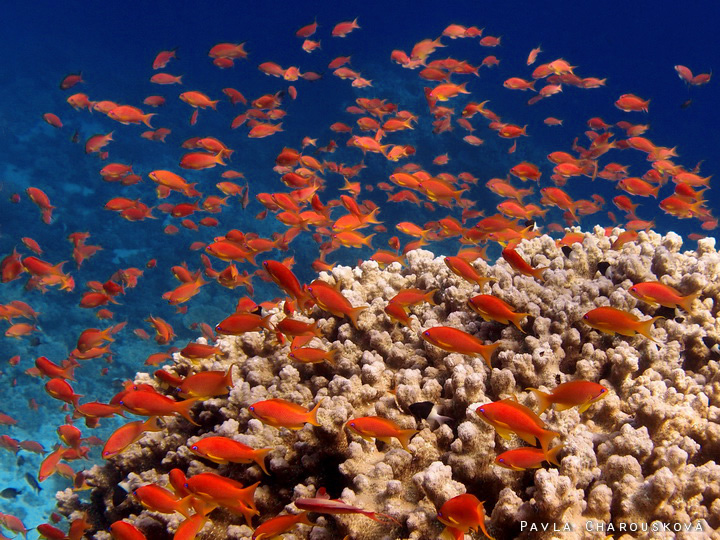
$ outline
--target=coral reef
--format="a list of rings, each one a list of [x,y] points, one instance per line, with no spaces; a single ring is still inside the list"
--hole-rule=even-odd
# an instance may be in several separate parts
[[[711,239],[700,240],[697,251],[681,252],[681,237],[641,232],[637,241],[612,251],[613,238],[598,227],[565,255],[548,235],[522,242],[516,249],[533,267],[549,266],[542,281],[517,273],[502,259],[492,266],[477,260],[475,268],[496,280],[482,288],[453,274],[440,258],[420,249],[407,254],[408,268],[394,263],[383,269],[370,260],[355,268],[339,267],[319,278],[338,287],[354,306],[369,305],[358,317],[358,328],[317,308],[296,318],[318,323],[324,348],[339,351],[335,363],[302,364],[289,359],[290,343],[281,344],[271,331],[221,337],[217,344],[228,356],[194,361],[176,354],[174,364],[163,369],[182,375],[203,370],[225,370],[235,362],[234,386],[228,396],[207,399],[192,409],[199,428],[178,417],[164,417],[164,431],[148,434],[103,467],[91,469],[86,482],[93,487],[89,515],[97,531],[124,517],[153,539],[171,538],[182,517],[145,510],[128,492],[151,481],[166,487],[170,469],[179,468],[189,476],[210,470],[248,485],[258,482],[255,525],[281,513],[297,513],[293,500],[313,496],[324,486],[332,498],[397,519],[402,527],[356,515],[310,514],[315,526],[300,525],[284,538],[337,539],[437,539],[443,529],[435,513],[449,499],[467,491],[485,502],[487,528],[497,538],[619,538],[711,538],[720,520],[720,424],[720,327],[716,318],[720,303],[720,258]],[[541,415],[549,428],[561,434],[560,466],[516,472],[493,464],[499,453],[525,444],[517,437],[504,441],[474,410],[482,404],[515,396],[519,402],[537,411],[537,401],[527,387],[549,391],[560,383],[580,379],[600,382],[610,394],[581,414],[576,407],[562,411],[551,408]],[[187,446],[208,435],[224,435],[255,448],[273,448],[267,458],[268,476],[256,464],[217,464],[194,455]],[[613,306],[641,317],[664,314],[652,329],[653,339],[602,334],[582,322],[583,313],[600,306]],[[295,431],[267,426],[249,414],[250,404],[271,398],[283,398],[310,409],[321,401],[317,423]],[[424,342],[420,331],[439,325],[459,328],[487,342],[501,341],[489,370],[482,358],[447,352]],[[687,294],[703,289],[691,313],[650,306],[627,293],[634,282],[659,280]],[[401,428],[419,429],[405,452],[397,440],[365,440],[343,427],[348,419],[374,415],[392,420]],[[530,313],[521,328],[482,320],[466,305],[469,298],[481,292],[498,296],[520,312]],[[412,287],[436,291],[435,306],[425,303],[411,307],[409,328],[391,323],[383,309],[399,290]],[[253,533],[242,518],[218,507],[198,537],[248,539]],[[453,418],[448,424],[413,417],[409,406],[425,401],[435,403],[439,414]],[[698,524],[704,532],[657,532],[652,524]],[[71,491],[59,493],[61,511],[67,514],[84,506]],[[620,523],[647,524],[648,530],[623,534]],[[135,382],[163,386],[148,375],[140,374]],[[282,308],[272,311],[272,324],[283,318]],[[556,527],[556,532],[538,529],[544,523]],[[96,533],[96,539],[111,538],[107,533]]]

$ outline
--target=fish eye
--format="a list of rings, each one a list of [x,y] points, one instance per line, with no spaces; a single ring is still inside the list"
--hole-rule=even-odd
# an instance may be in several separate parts
[[[630,288],[630,291],[635,292],[637,292],[637,286],[634,286]]]
[[[254,406],[250,406],[249,409],[250,411],[254,411],[255,409],[255,407]]]
[[[498,458],[498,462],[503,463],[505,463],[505,458]]]
[[[351,422],[350,425],[352,427],[356,427],[356,426],[355,422]]]
[[[600,394],[602,394],[606,392],[608,390],[604,388],[603,387],[600,391]]]
[[[198,446],[196,445],[194,445],[190,448],[194,451],[197,451],[198,450]]]
[[[588,320],[589,318],[588,314],[585,314],[583,317],[584,320]]]
[[[484,412],[484,406],[483,408],[482,406],[475,410],[477,411],[475,412],[482,413],[484,414],[485,410]]]

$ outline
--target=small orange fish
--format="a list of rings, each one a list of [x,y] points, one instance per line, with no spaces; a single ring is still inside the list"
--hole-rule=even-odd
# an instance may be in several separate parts
[[[316,304],[322,309],[329,312],[337,317],[348,317],[355,328],[357,328],[357,322],[359,314],[369,307],[366,306],[353,307],[351,303],[337,290],[327,283],[320,280],[315,280],[306,288],[315,300]]]
[[[511,306],[499,298],[491,295],[478,295],[468,300],[468,305],[486,321],[496,321],[505,324],[513,323],[521,332],[524,332],[520,325],[520,321],[525,317],[530,315],[530,313],[523,313],[515,312]]]
[[[452,498],[445,502],[437,513],[438,520],[450,529],[448,532],[454,535],[454,538],[462,539],[469,530],[476,531],[480,530],[491,540],[495,540],[488,532],[485,525],[485,515],[483,503],[473,495],[467,493]]]
[[[264,473],[270,475],[265,465],[265,456],[274,449],[270,448],[254,449],[244,444],[229,438],[221,436],[212,436],[201,439],[190,445],[190,449],[193,453],[219,464],[232,463],[249,463],[254,462],[262,469]]]
[[[162,487],[155,484],[149,484],[138,488],[133,493],[142,505],[149,510],[161,513],[170,514],[177,512],[181,513],[186,517],[190,516],[190,511],[192,507],[192,496],[180,498],[172,492]]]
[[[134,414],[146,416],[169,416],[174,414],[178,414],[182,416],[192,424],[199,425],[191,419],[190,410],[193,405],[202,399],[200,398],[192,398],[177,402],[163,395],[151,391],[131,390],[124,394],[120,402],[124,409]]]
[[[503,399],[503,400],[482,405],[476,409],[476,413],[484,420],[494,427],[499,435],[506,440],[510,440],[510,432],[513,432],[529,444],[535,444],[536,440],[540,442],[543,452],[547,455],[549,444],[560,433],[546,429],[545,423],[530,409],[511,399]]]
[[[629,290],[630,294],[639,299],[647,303],[654,305],[660,305],[674,309],[680,307],[689,313],[692,312],[692,305],[694,301],[702,293],[702,289],[688,295],[683,296],[674,288],[657,281],[634,284]]]
[[[525,261],[519,253],[517,253],[512,243],[503,249],[502,253],[502,257],[509,263],[512,268],[525,275],[533,277],[542,281],[542,275],[544,271],[548,269],[548,267],[544,267],[534,268]]]
[[[124,521],[119,520],[114,522],[110,525],[110,531],[114,540],[147,540],[147,537],[133,525]]]
[[[495,278],[481,276],[476,269],[469,264],[465,259],[455,256],[445,256],[445,263],[452,272],[466,280],[478,284],[481,288],[485,284],[491,281],[495,281]]]
[[[411,438],[420,431],[413,429],[401,429],[394,421],[376,416],[367,416],[369,417],[354,418],[347,421],[344,426],[367,440],[375,438],[389,444],[391,438],[397,438],[404,449],[409,452],[408,445]]]
[[[492,368],[490,360],[494,351],[501,345],[500,341],[489,345],[484,345],[481,340],[461,330],[455,328],[443,326],[436,326],[428,329],[422,332],[422,338],[429,343],[446,351],[458,353],[472,356],[479,355],[483,357],[489,368]]]
[[[640,334],[654,341],[658,341],[651,336],[650,331],[654,322],[664,317],[657,316],[645,321],[641,321],[633,314],[611,307],[597,307],[583,315],[583,321],[590,326],[602,332],[612,335],[616,333],[626,336],[633,336]]]
[[[558,466],[560,465],[557,459],[557,456],[564,446],[561,444],[549,449],[546,456],[540,448],[528,447],[523,447],[506,451],[498,455],[495,460],[495,464],[516,471],[523,471],[529,469],[539,468],[542,465],[543,461],[547,461]]]
[[[317,413],[322,401],[318,402],[313,409],[309,410],[302,407],[294,403],[277,398],[267,400],[254,403],[249,408],[250,414],[264,423],[277,428],[282,427],[294,430],[303,428],[306,423],[316,426],[320,425],[317,419]]]
[[[608,389],[597,383],[589,381],[570,381],[556,386],[549,394],[533,388],[528,389],[535,395],[539,403],[539,414],[541,414],[553,404],[557,404],[556,410],[561,411],[580,405],[579,412],[584,413],[591,405],[608,395]]]
[[[304,363],[319,363],[325,361],[334,366],[340,351],[336,349],[328,351],[323,349],[308,347],[299,347],[292,350],[288,355],[289,359]]]
[[[197,397],[206,398],[227,395],[233,387],[232,370],[233,365],[229,366],[226,372],[220,371],[204,371],[185,377],[178,388],[180,396],[184,398],[189,397]]]
[[[265,521],[255,529],[252,536],[252,540],[271,540],[288,531],[298,524],[311,526],[315,525],[308,518],[308,512],[304,511],[297,514],[280,515]]]
[[[151,431],[159,431],[162,429],[157,425],[157,416],[153,416],[145,421],[135,421],[124,425],[114,431],[108,438],[102,450],[101,455],[104,459],[108,459],[119,454],[129,446],[141,438],[145,432]]]

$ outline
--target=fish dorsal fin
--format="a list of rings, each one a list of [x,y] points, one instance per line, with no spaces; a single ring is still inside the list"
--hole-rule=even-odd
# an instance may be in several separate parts
[[[316,494],[315,498],[322,499],[330,499],[329,493],[328,495],[324,487],[320,487],[322,488],[319,488]]]

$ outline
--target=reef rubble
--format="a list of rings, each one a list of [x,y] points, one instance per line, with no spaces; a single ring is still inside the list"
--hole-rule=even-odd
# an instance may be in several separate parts
[[[323,337],[313,343],[338,352],[336,363],[303,364],[288,358],[291,347],[267,331],[220,337],[215,345],[227,354],[196,361],[175,354],[174,362],[162,369],[181,375],[204,370],[226,370],[234,364],[234,385],[228,396],[206,399],[191,411],[198,427],[179,417],[164,417],[164,430],[147,434],[124,452],[89,471],[86,482],[93,487],[88,504],[69,489],[58,493],[59,509],[64,515],[87,509],[98,540],[112,538],[105,530],[115,520],[126,519],[152,539],[171,538],[183,517],[146,510],[128,492],[150,482],[168,486],[168,471],[179,467],[188,477],[211,470],[247,485],[261,482],[255,493],[256,525],[281,513],[298,513],[294,499],[314,496],[320,487],[351,505],[393,517],[403,525],[377,522],[362,515],[310,514],[315,526],[299,525],[285,539],[436,539],[443,529],[436,512],[449,498],[468,492],[484,501],[487,528],[496,539],[581,538],[720,538],[720,446],[720,258],[713,239],[699,239],[697,251],[683,251],[680,236],[641,232],[637,241],[612,250],[618,229],[610,237],[598,226],[565,254],[548,235],[521,242],[516,250],[534,266],[547,266],[543,281],[517,273],[502,259],[491,265],[478,259],[474,268],[495,281],[480,287],[452,273],[441,258],[421,249],[407,253],[407,268],[395,263],[383,268],[373,261],[320,274],[320,279],[338,287],[353,306],[367,305],[356,325],[318,309],[293,317],[317,323]],[[553,444],[563,443],[559,468],[548,464],[535,470],[513,471],[493,464],[499,452],[526,445],[517,437],[505,440],[474,411],[480,405],[514,396],[521,403],[537,411],[537,400],[527,387],[549,391],[561,383],[579,379],[600,382],[610,394],[581,414],[576,407],[561,412],[551,408],[541,415],[549,428],[562,434]],[[255,464],[216,464],[193,454],[187,446],[208,435],[224,435],[255,448],[272,448],[266,459],[269,476]],[[644,318],[663,313],[652,329],[653,339],[604,334],[581,322],[584,313],[599,306],[613,306]],[[274,396],[311,408],[321,401],[317,425],[295,430],[267,426],[249,414],[249,405]],[[487,342],[501,341],[489,370],[483,358],[447,352],[422,340],[421,331],[439,325],[459,328]],[[686,294],[703,289],[691,312],[654,307],[628,294],[633,283],[658,280]],[[405,451],[395,438],[388,443],[366,440],[343,428],[348,419],[376,415],[418,431]],[[498,296],[519,311],[529,313],[521,328],[483,320],[466,305],[469,298],[481,292]],[[249,539],[253,533],[242,518],[220,508],[213,511],[199,538]],[[383,310],[398,291],[412,287],[435,292],[434,302],[412,306],[409,327],[391,322]],[[433,402],[436,412],[452,421],[434,422],[413,416],[410,406],[419,402]],[[703,532],[657,531],[657,523],[698,525]],[[136,380],[172,393],[150,374],[138,374]],[[648,527],[630,533],[619,530],[622,523]],[[271,312],[272,325],[285,316],[279,307]],[[537,530],[542,523],[550,524],[550,531]]]

